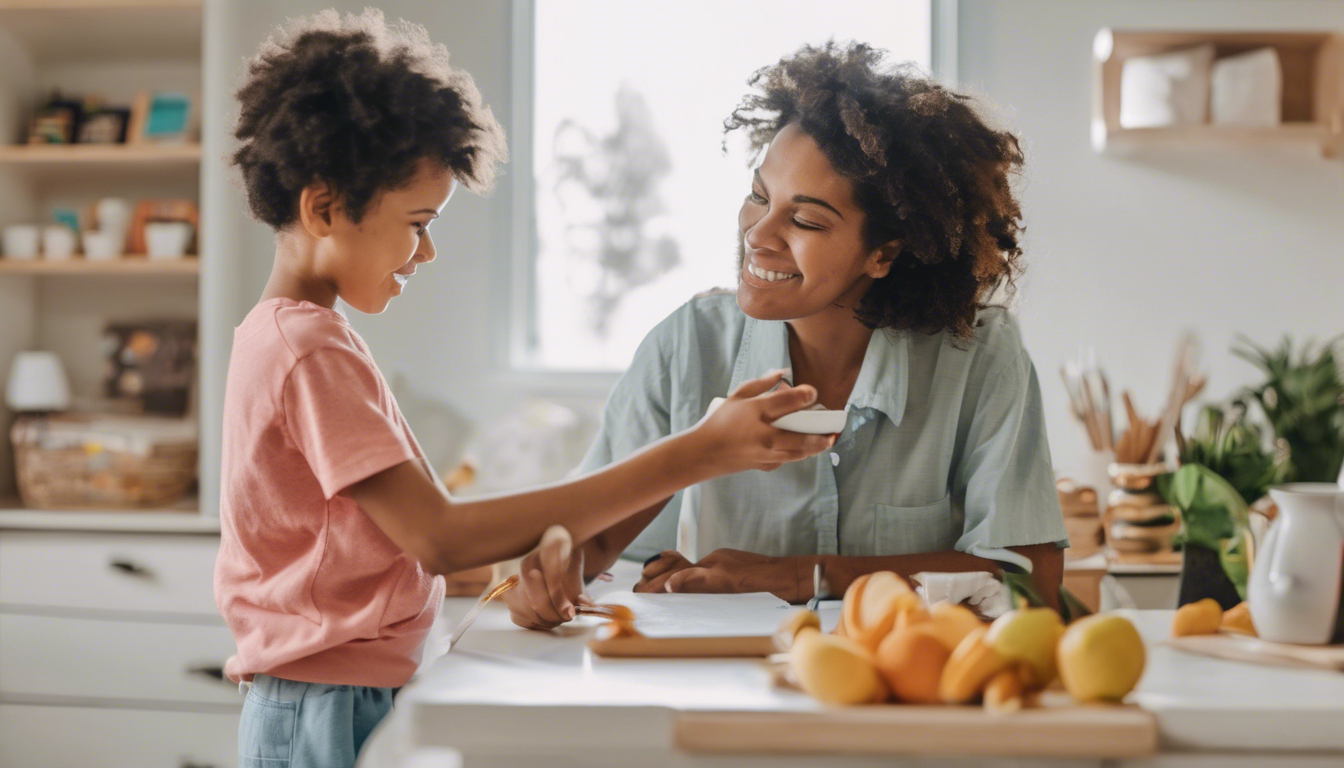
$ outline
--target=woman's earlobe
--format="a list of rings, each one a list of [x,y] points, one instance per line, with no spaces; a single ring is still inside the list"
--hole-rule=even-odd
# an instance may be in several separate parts
[[[880,279],[886,277],[890,272],[895,260],[901,253],[902,245],[900,240],[893,240],[878,247],[873,254],[869,274],[874,279]]]

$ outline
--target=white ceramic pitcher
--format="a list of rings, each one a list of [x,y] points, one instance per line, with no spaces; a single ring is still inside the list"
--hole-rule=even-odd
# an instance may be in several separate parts
[[[1280,511],[1258,550],[1248,589],[1249,609],[1259,637],[1275,641],[1306,644],[1324,644],[1330,642],[1340,604],[1341,581],[1344,576],[1344,488],[1330,483],[1294,483],[1271,488],[1270,494]]]

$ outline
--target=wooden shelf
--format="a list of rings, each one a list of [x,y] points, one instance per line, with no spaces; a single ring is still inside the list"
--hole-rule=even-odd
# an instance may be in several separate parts
[[[199,11],[202,7],[202,0],[0,0],[0,10],[45,10],[49,11],[92,10],[153,9],[190,9]]]
[[[88,260],[81,258],[54,261],[42,259],[22,260],[0,258],[0,275],[99,275],[132,276],[165,275],[174,276],[197,276],[200,271],[200,259],[194,256],[170,260],[151,260],[143,256],[130,256],[112,260]]]
[[[1204,32],[1101,29],[1095,36],[1092,120],[1092,145],[1096,152],[1134,154],[1154,149],[1302,148],[1325,157],[1337,156],[1344,147],[1344,35],[1326,32]],[[1149,128],[1125,128],[1120,125],[1120,84],[1125,59],[1212,43],[1216,59],[1266,47],[1275,48],[1283,73],[1281,105],[1282,124],[1268,127],[1205,124]]]
[[[0,146],[0,165],[41,166],[79,165],[122,166],[172,164],[186,166],[200,165],[201,148],[198,143],[171,145],[140,144],[98,145],[82,144],[62,145],[16,145]]]
[[[1276,127],[1199,125],[1105,130],[1101,139],[1103,151],[1121,154],[1136,154],[1148,149],[1225,149],[1231,147],[1263,147],[1296,148],[1328,156],[1332,154],[1332,136],[1324,125],[1313,123],[1286,123]]]
[[[201,0],[0,0],[0,25],[36,63],[144,60],[200,60],[203,12]]]

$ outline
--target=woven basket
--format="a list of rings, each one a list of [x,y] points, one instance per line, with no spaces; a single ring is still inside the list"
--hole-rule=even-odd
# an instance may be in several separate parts
[[[53,510],[75,510],[95,508],[148,508],[172,505],[188,495],[196,484],[198,449],[195,442],[157,444],[140,451],[122,450],[94,437],[79,445],[51,448],[40,445],[46,421],[39,418],[20,418],[11,432],[19,491],[24,505],[31,508]],[[81,417],[55,417],[66,424]]]

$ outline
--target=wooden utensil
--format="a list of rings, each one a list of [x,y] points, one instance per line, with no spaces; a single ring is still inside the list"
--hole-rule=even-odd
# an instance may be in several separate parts
[[[1186,396],[1190,390],[1197,351],[1197,343],[1193,335],[1187,333],[1179,342],[1171,386],[1166,403],[1157,423],[1153,443],[1145,455],[1144,463],[1151,463],[1155,461],[1165,441],[1164,437],[1180,417],[1182,406],[1189,400]]]
[[[1070,402],[1070,409],[1075,418],[1082,424],[1094,449],[1099,448],[1099,443],[1093,432],[1082,401],[1082,394],[1078,389],[1071,370],[1072,364],[1068,363],[1060,369],[1061,377],[1064,383],[1066,392]]]
[[[1312,667],[1344,673],[1344,645],[1311,646],[1280,643],[1243,635],[1220,633],[1219,634],[1176,637],[1168,639],[1165,644],[1179,650],[1221,658],[1280,666]]]
[[[1100,399],[1101,407],[1100,414],[1103,425],[1102,435],[1103,439],[1103,447],[1108,450],[1114,449],[1115,445],[1114,427],[1111,409],[1111,397],[1109,383],[1104,371],[1096,369],[1100,392]]]
[[[519,576],[515,575],[507,578],[481,597],[477,602],[457,624],[454,628],[448,642],[447,650],[450,651],[460,639],[466,631],[475,621],[483,609],[489,602],[503,594],[517,585],[519,581]]]

